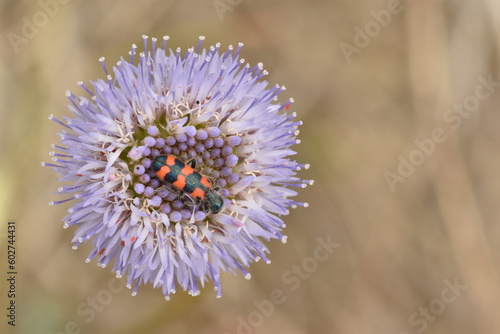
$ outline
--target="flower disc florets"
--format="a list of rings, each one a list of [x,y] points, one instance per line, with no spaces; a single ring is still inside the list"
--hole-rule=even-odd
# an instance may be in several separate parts
[[[262,258],[269,263],[262,239],[285,239],[281,232],[285,225],[279,216],[288,215],[288,208],[308,204],[290,200],[297,192],[287,187],[303,187],[313,182],[301,180],[295,176],[296,171],[307,166],[288,159],[295,153],[290,147],[297,142],[298,126],[302,123],[286,112],[292,101],[282,104],[275,103],[276,97],[285,87],[266,88],[267,83],[260,80],[266,73],[261,64],[251,67],[238,57],[242,44],[221,53],[218,45],[201,50],[202,37],[196,49],[192,48],[185,53],[165,49],[168,39],[164,37],[162,47],[157,47],[157,40],[152,38],[151,48],[145,35],[144,52],[138,53],[134,44],[128,61],[120,59],[110,74],[100,58],[107,79],[91,82],[92,90],[80,83],[91,99],[67,93],[73,117],[62,121],[49,117],[64,127],[59,145],[54,145],[54,163],[44,163],[59,173],[66,185],[58,190],[73,196],[53,204],[74,200],[64,223],[65,228],[75,225],[74,249],[91,238],[95,247],[87,260],[97,257],[99,266],[105,267],[113,259],[113,269],[119,277],[126,275],[134,295],[141,283],[151,283],[156,287],[161,287],[166,299],[178,286],[196,296],[206,280],[211,280],[220,297],[220,272],[238,270],[250,277],[244,267]],[[179,165],[198,178],[183,178],[189,185],[183,188],[173,181],[183,177],[179,171],[171,173],[169,181],[162,179],[153,167],[156,157],[171,157],[179,160]],[[203,183],[205,192],[192,191]]]

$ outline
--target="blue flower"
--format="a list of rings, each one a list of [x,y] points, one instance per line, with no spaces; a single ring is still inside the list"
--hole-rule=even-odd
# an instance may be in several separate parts
[[[53,168],[64,184],[57,192],[67,195],[65,199],[51,204],[73,201],[64,220],[64,227],[76,226],[73,249],[91,239],[94,247],[87,260],[97,259],[98,265],[104,267],[112,262],[112,269],[118,277],[126,276],[134,296],[142,282],[161,288],[167,300],[178,286],[196,296],[207,281],[212,281],[219,298],[221,294],[220,271],[241,272],[249,279],[250,275],[245,268],[260,258],[269,263],[264,240],[276,239],[287,240],[282,231],[285,225],[281,218],[289,213],[288,208],[308,205],[291,199],[298,194],[293,188],[302,188],[313,182],[297,178],[296,172],[307,166],[289,159],[296,152],[290,147],[297,143],[298,126],[303,124],[287,111],[293,100],[280,105],[276,96],[286,89],[277,85],[267,89],[267,82],[261,79],[267,74],[261,63],[252,67],[239,57],[242,44],[221,52],[219,44],[202,50],[202,36],[197,46],[186,51],[166,49],[168,37],[164,37],[161,47],[156,39],[143,36],[144,52],[139,52],[134,44],[128,60],[121,58],[109,72],[103,57],[99,59],[107,78],[89,82],[91,87],[79,82],[89,97],[77,96],[67,91],[72,117],[60,120],[50,117],[62,126],[60,143],[53,146],[53,163],[42,163]],[[197,198],[158,177],[151,165],[160,156],[173,156],[208,180],[211,194],[223,200],[222,210],[212,212]]]

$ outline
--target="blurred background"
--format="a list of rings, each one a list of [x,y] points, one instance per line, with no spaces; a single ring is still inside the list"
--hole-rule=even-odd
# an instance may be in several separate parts
[[[500,205],[500,113],[499,55],[500,37],[500,2],[493,0],[371,0],[367,1],[319,0],[266,1],[262,0],[156,1],[0,0],[0,153],[1,333],[222,333],[329,333],[333,334],[500,333]],[[223,297],[217,300],[210,284],[197,298],[179,290],[167,303],[160,291],[144,285],[133,298],[110,271],[85,262],[90,246],[71,251],[72,229],[63,230],[61,221],[69,205],[50,207],[46,203],[60,198],[51,193],[60,187],[53,172],[39,163],[50,159],[51,144],[57,142],[59,126],[47,119],[48,115],[67,116],[65,89],[84,95],[76,83],[103,77],[98,58],[104,55],[109,65],[128,53],[132,43],[142,45],[141,34],[159,37],[170,35],[169,46],[186,48],[196,44],[200,35],[206,36],[205,46],[221,42],[223,46],[245,42],[241,55],[252,65],[263,61],[271,85],[278,83],[287,87],[279,100],[296,99],[291,109],[303,120],[297,159],[312,166],[299,175],[316,183],[300,192],[299,199],[310,203],[309,208],[294,209],[286,219],[288,243],[269,242],[271,265],[260,262],[251,266],[252,280],[227,274],[222,277]],[[6,240],[8,220],[17,222],[17,327],[7,326]],[[318,239],[335,243],[330,253],[316,251],[322,244]]]

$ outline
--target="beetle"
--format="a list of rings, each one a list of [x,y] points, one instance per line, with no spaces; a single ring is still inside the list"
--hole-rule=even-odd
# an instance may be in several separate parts
[[[170,155],[160,155],[155,158],[151,166],[157,177],[161,180],[171,185],[178,190],[183,191],[193,199],[195,203],[199,204],[203,211],[215,214],[221,211],[224,202],[222,198],[212,186],[212,183],[204,176],[195,170],[195,160],[193,159],[186,164],[174,156]]]

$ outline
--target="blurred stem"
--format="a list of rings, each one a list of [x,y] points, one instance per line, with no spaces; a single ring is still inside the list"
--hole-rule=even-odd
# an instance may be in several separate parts
[[[493,310],[500,310],[498,281],[500,276],[497,269],[477,202],[473,181],[463,153],[460,130],[447,131],[447,140],[440,145],[440,157],[433,157],[427,164],[428,172],[433,181],[433,186],[440,212],[459,271],[456,276],[469,288],[466,293],[471,311],[470,319],[475,319],[475,332],[491,332],[491,328],[500,328],[500,320]],[[433,2],[417,2],[408,13],[408,30],[410,71],[412,80],[412,92],[417,118],[419,133],[437,126],[447,129],[446,124],[440,123],[436,124],[436,116],[442,117],[442,113],[455,103],[461,102],[463,94],[450,80],[450,73],[468,73],[462,68],[454,68],[452,64],[463,64],[463,62],[454,62],[449,60],[458,59],[466,50],[449,49],[455,44],[449,42],[450,36],[459,35],[459,30],[448,32],[448,27],[455,27],[446,22],[445,0]],[[468,67],[476,66],[477,71],[487,67],[476,62]],[[466,10],[465,4],[458,10]],[[461,29],[461,24],[455,29]],[[463,80],[469,79],[465,75]]]

